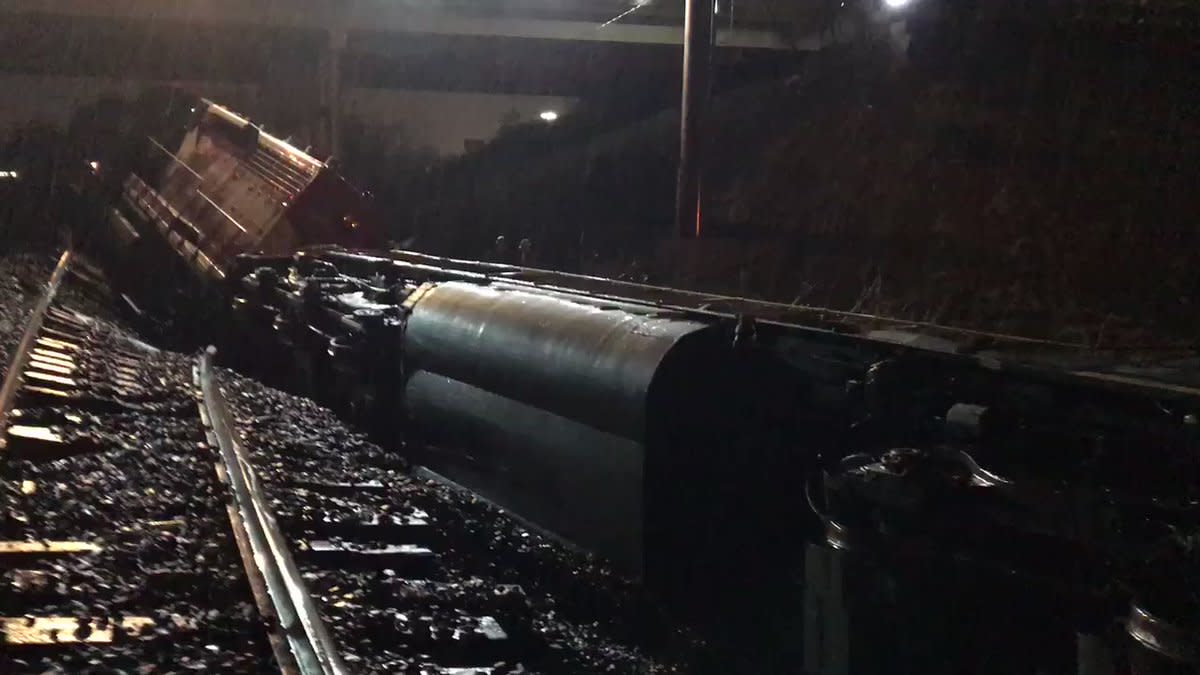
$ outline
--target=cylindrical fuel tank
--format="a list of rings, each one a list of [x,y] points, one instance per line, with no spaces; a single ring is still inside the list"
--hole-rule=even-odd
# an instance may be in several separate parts
[[[530,291],[526,288],[449,282],[433,286],[416,304],[406,328],[406,356],[417,368],[436,372],[626,437],[637,438],[645,433],[647,391],[665,355],[690,336],[710,328],[706,325],[638,307],[577,296]]]
[[[547,529],[599,551],[633,568],[640,565],[642,530],[643,446],[639,443],[438,374],[420,370],[409,379],[406,394],[411,416],[435,434],[440,445],[470,451],[471,461],[451,461],[438,469],[518,514],[522,514]]]
[[[411,309],[405,332],[406,405],[412,428],[436,447],[448,450],[436,468],[498,503],[591,550],[600,552],[640,574],[643,570],[646,537],[671,512],[673,480],[687,481],[676,469],[682,460],[706,466],[713,453],[696,446],[711,442],[731,425],[720,420],[722,389],[719,374],[727,371],[730,348],[719,327],[648,307],[500,283],[488,285],[448,282],[427,286]]]

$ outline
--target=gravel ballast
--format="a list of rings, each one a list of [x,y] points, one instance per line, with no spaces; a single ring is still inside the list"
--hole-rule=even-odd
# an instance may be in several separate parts
[[[137,363],[137,380],[146,398],[132,407],[122,405],[107,357],[111,349],[130,347],[121,328],[97,318],[88,336],[89,356],[76,355],[75,390],[88,396],[67,404],[23,408],[19,423],[50,426],[72,445],[70,456],[42,454],[40,445],[7,454],[0,468],[0,539],[12,542],[73,541],[98,546],[97,552],[6,561],[0,579],[0,616],[34,619],[63,617],[75,620],[73,635],[59,641],[85,640],[94,633],[136,616],[153,619],[153,626],[114,632],[112,643],[15,646],[0,653],[0,672],[267,672],[275,668],[262,619],[254,607],[225,509],[225,487],[219,484],[204,439],[191,383],[191,357],[165,353],[148,353]],[[6,362],[53,266],[35,255],[0,259],[0,269],[8,271],[0,295],[5,320],[0,326]],[[94,313],[96,304],[82,300],[87,293],[67,283],[56,306]]]

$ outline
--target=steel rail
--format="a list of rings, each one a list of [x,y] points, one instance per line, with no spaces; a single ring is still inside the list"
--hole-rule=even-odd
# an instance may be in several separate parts
[[[234,429],[230,412],[217,383],[212,361],[216,350],[210,347],[197,358],[196,376],[201,392],[201,412],[209,437],[219,454],[218,473],[224,473],[232,494],[237,518],[232,518],[239,546],[247,544],[251,550],[251,556],[242,555],[252,588],[265,588],[295,670],[302,675],[342,675],[349,672],[341,658],[306,587],[292,556],[287,542],[268,506],[267,499],[247,454]],[[281,663],[281,669],[287,673],[292,664]]]
[[[46,313],[53,301],[71,263],[72,253],[70,249],[66,249],[61,255],[41,297],[26,325],[23,335],[10,360],[0,391],[0,452],[7,449],[8,418],[32,350],[40,332]]]

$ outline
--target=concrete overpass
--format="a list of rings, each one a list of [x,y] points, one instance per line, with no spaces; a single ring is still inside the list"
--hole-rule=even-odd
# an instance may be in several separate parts
[[[189,25],[260,26],[330,32],[338,43],[357,33],[394,33],[491,36],[536,39],[668,45],[682,45],[681,3],[663,1],[640,4],[635,0],[516,0],[468,3],[415,0],[107,0],[0,0],[0,14],[31,14],[110,19],[132,19]],[[716,38],[719,46],[765,49],[817,49],[823,44],[819,34],[800,31],[820,22],[813,10],[798,11],[795,4],[784,10],[767,10],[772,5],[761,0],[743,0],[746,6],[728,22],[720,22]],[[743,20],[751,27],[740,27]]]
[[[550,97],[545,101],[512,99],[521,116],[543,104],[559,107],[595,78],[626,78],[655,67],[667,75],[678,66],[683,3],[678,0],[168,0],[0,0],[0,41],[12,48],[0,70],[46,77],[91,77],[148,81],[194,80],[251,83],[261,90],[260,100],[274,103],[284,110],[312,105],[310,133],[319,151],[337,155],[342,116],[347,100],[365,99],[365,107],[386,108],[384,91],[404,90],[478,92],[485,82],[493,92]],[[839,4],[825,0],[801,3],[737,0],[731,14],[718,14],[716,42],[727,53],[784,54],[820,48],[833,38],[845,18],[813,9]],[[449,102],[457,108],[476,106],[480,101]],[[547,81],[531,88],[521,77]],[[490,115],[501,118],[498,106]]]

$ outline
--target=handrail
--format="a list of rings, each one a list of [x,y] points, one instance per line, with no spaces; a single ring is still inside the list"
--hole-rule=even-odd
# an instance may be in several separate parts
[[[867,313],[832,309],[809,305],[793,304],[660,286],[559,271],[480,261],[471,261],[427,254],[403,249],[392,249],[386,253],[397,255],[403,263],[418,264],[402,258],[406,257],[427,261],[427,264],[472,266],[498,274],[523,274],[538,277],[558,278],[586,283],[599,283],[643,292],[687,298],[698,304],[722,302],[740,303],[748,307],[785,313],[816,314],[842,318],[921,328],[974,337],[995,339],[1000,341],[1082,351],[1089,348],[1086,344],[1028,337],[939,324],[926,321],[903,319]],[[694,308],[676,303],[658,301],[660,305],[685,309]],[[513,279],[500,276],[507,281],[522,281],[521,277]],[[577,290],[566,286],[565,290]]]
[[[238,230],[244,234],[248,233],[247,232],[246,228],[239,223],[234,217],[227,212],[210,197],[201,190],[197,188],[196,192],[200,196],[208,203],[212,206],[223,216],[233,224]]]
[[[193,169],[184,161],[165,147],[152,137],[147,136],[147,138],[152,144],[163,152],[171,159],[182,166],[197,179],[203,182],[203,177]]]

